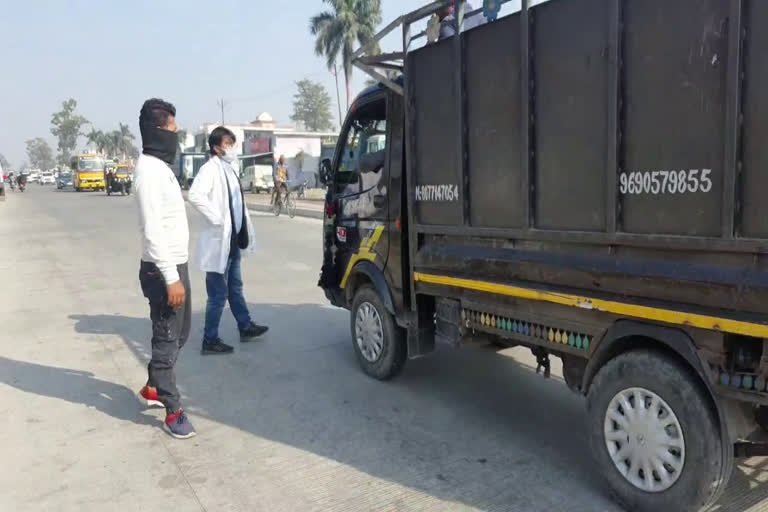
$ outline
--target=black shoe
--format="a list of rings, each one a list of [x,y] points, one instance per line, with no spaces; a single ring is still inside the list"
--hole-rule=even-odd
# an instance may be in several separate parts
[[[252,322],[244,329],[240,331],[240,342],[247,342],[252,341],[256,338],[261,336],[267,332],[269,328],[266,326],[261,326]]]
[[[211,341],[204,340],[202,346],[201,355],[215,355],[228,354],[234,351],[233,347],[224,343],[219,339]]]

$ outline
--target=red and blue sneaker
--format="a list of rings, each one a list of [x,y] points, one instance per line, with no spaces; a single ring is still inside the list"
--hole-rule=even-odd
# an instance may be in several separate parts
[[[158,393],[156,388],[148,386],[144,386],[138,393],[137,395],[140,401],[147,407],[165,407],[159,399]]]
[[[180,409],[179,411],[166,417],[164,424],[164,428],[172,437],[179,439],[187,439],[195,436],[196,432],[183,410]]]

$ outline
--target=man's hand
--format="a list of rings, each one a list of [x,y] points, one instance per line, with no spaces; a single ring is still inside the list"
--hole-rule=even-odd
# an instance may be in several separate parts
[[[175,310],[180,309],[184,305],[186,298],[186,291],[181,281],[177,281],[167,286],[168,302],[171,307]]]

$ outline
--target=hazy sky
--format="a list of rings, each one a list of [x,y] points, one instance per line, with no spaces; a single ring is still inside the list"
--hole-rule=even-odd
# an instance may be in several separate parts
[[[24,140],[40,136],[47,138],[55,150],[55,139],[50,133],[50,115],[59,109],[63,100],[73,96],[78,102],[78,109],[97,129],[110,130],[127,121],[138,139],[137,119],[141,104],[147,97],[160,96],[176,104],[180,126],[192,132],[204,122],[220,120],[217,98],[226,99],[225,120],[236,122],[251,122],[261,111],[269,111],[280,123],[289,124],[295,81],[307,77],[324,82],[334,100],[334,123],[338,125],[333,76],[326,69],[324,60],[314,55],[314,41],[308,30],[308,18],[325,7],[321,0],[24,0],[0,0],[0,150],[16,167],[26,160]],[[382,0],[385,25],[400,14],[425,3],[421,0]],[[366,76],[356,71],[357,90]]]
[[[56,141],[50,132],[51,113],[60,110],[62,101],[72,97],[78,101],[78,112],[89,120],[96,129],[113,130],[121,122],[129,124],[138,141],[138,113],[145,98],[162,97],[177,105],[179,126],[192,133],[203,123],[220,121],[219,97],[225,100],[225,121],[245,124],[266,110],[281,124],[289,124],[296,81],[307,78],[324,82],[333,100],[334,123],[339,127],[334,80],[323,59],[314,55],[314,39],[308,32],[309,18],[327,7],[319,0],[0,0],[0,151],[17,167],[26,159],[25,140],[40,136],[46,138],[56,152]],[[382,0],[383,27],[398,16],[426,4],[429,0]],[[399,50],[400,33],[384,41],[384,50]],[[352,96],[359,91],[367,76],[356,69]],[[503,6],[502,15],[519,10],[520,0],[511,0]],[[345,105],[343,80],[340,76],[341,102]],[[475,8],[482,7],[482,0],[471,0]],[[532,6],[547,0],[529,0]]]

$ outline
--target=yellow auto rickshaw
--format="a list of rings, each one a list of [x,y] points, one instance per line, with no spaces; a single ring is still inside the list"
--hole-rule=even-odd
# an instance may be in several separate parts
[[[105,177],[106,190],[108,195],[120,193],[122,195],[130,195],[131,192],[133,168],[128,164],[108,163],[105,167],[104,173]]]

